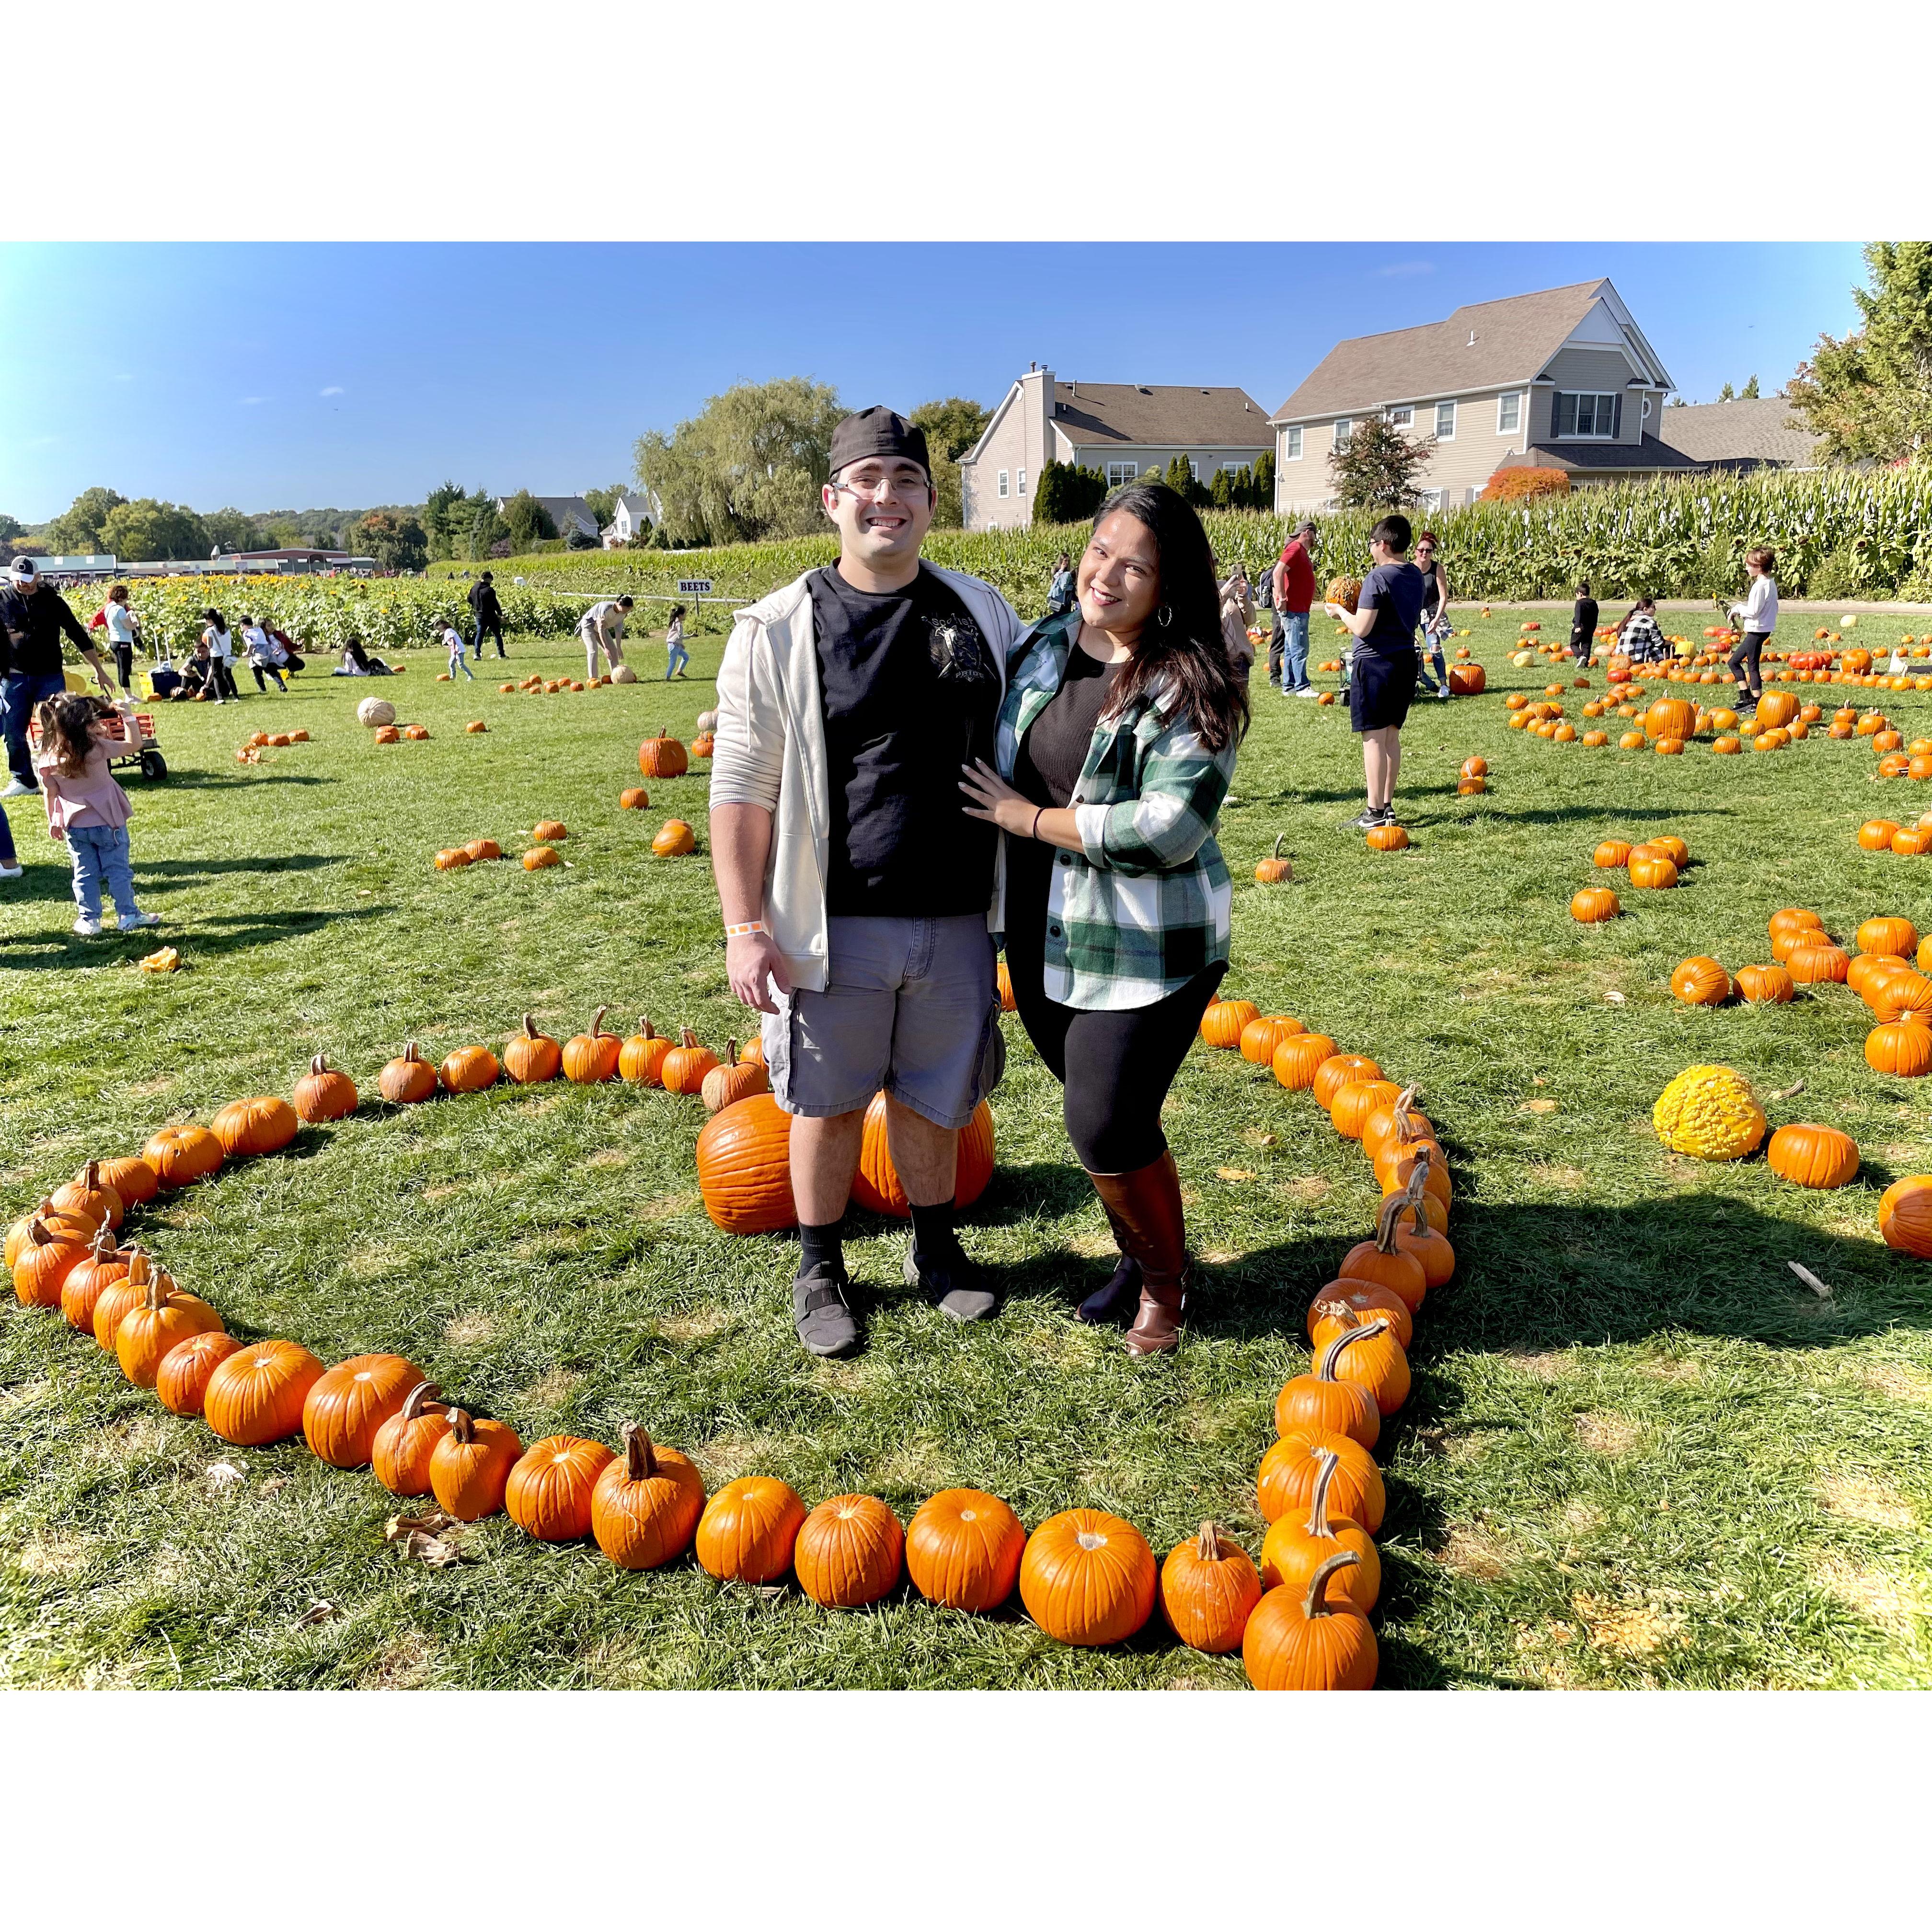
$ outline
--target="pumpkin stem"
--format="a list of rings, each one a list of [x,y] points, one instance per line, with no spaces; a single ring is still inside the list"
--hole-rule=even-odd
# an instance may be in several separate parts
[[[1414,1099],[1416,1090],[1412,1084],[1402,1089],[1394,1102],[1391,1112],[1397,1143],[1406,1142],[1413,1137],[1413,1128],[1410,1107]]]
[[[1327,1501],[1332,1479],[1339,1466],[1340,1456],[1333,1450],[1324,1450],[1320,1453],[1318,1478],[1311,1497],[1310,1514],[1304,1532],[1311,1538],[1324,1541],[1334,1540],[1334,1532],[1328,1512]]]
[[[738,1047],[735,1038],[728,1038],[727,1049],[723,1064],[728,1068],[734,1068],[738,1064]]]
[[[130,1263],[128,1280],[131,1287],[144,1288],[151,1278],[152,1271],[146,1252],[136,1244],[129,1250]]]
[[[524,1028],[526,1036],[533,1040],[542,1037],[535,1027],[532,1017],[526,1012],[523,1017]]]
[[[99,1164],[97,1160],[89,1160],[85,1165],[80,1178],[82,1188],[91,1193],[99,1190]]]
[[[466,1444],[474,1442],[475,1435],[473,1420],[470,1414],[459,1407],[453,1406],[447,1412],[452,1424],[451,1434],[458,1442]]]
[[[658,1467],[650,1438],[641,1426],[628,1423],[621,1432],[626,1451],[628,1478],[633,1481],[640,1481],[657,1474]]]
[[[310,1070],[311,1076],[316,1077],[325,1076],[329,1070],[326,1055],[317,1053],[311,1060]]]
[[[593,1041],[602,1037],[602,1022],[605,1014],[608,1010],[608,1006],[600,1006],[596,1010],[589,1036]]]
[[[1408,1196],[1406,1192],[1387,1197],[1378,1212],[1375,1244],[1379,1252],[1391,1255],[1397,1252],[1395,1238],[1396,1226],[1399,1216],[1408,1204]]]
[[[1326,1559],[1312,1576],[1304,1606],[1304,1618],[1312,1622],[1316,1617],[1334,1614],[1325,1602],[1325,1586],[1329,1577],[1338,1570],[1360,1565],[1360,1558],[1356,1551],[1345,1549]]]
[[[1281,848],[1286,836],[1285,832],[1278,834],[1274,842],[1271,855],[1278,860],[1281,856]]]
[[[1412,1171],[1404,1192],[1398,1201],[1398,1220],[1401,1212],[1413,1213],[1413,1232],[1418,1237],[1426,1236],[1431,1230],[1424,1204],[1428,1171],[1425,1162],[1418,1162]]]
[[[640,1016],[638,1025],[638,1036],[646,1041],[658,1038],[647,1016]]]
[[[406,1042],[402,1058],[405,1063],[420,1062],[422,1058],[418,1042],[412,1040]]]
[[[1390,1326],[1386,1318],[1379,1317],[1370,1322],[1352,1322],[1351,1325],[1330,1343],[1324,1352],[1317,1373],[1318,1380],[1331,1382],[1338,1379],[1334,1371],[1343,1351],[1353,1343],[1388,1330]],[[1352,1316],[1353,1312],[1345,1303],[1335,1305]]]
[[[688,1027],[680,1029],[680,1045],[682,1048],[688,1050],[698,1048],[700,1044],[693,1030]]]
[[[1216,1562],[1222,1560],[1223,1538],[1218,1526],[1211,1520],[1204,1520],[1200,1526],[1196,1544],[1196,1552],[1198,1559],[1204,1562]]]
[[[441,1395],[440,1387],[431,1382],[424,1381],[412,1389],[406,1399],[403,1412],[405,1420],[418,1419],[430,1405],[438,1402]]]
[[[51,1240],[52,1238],[50,1232],[43,1221],[36,1214],[28,1230],[28,1246],[38,1246],[45,1244]]]

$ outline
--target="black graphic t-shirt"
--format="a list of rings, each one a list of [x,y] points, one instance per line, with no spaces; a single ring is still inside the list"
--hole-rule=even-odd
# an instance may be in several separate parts
[[[1001,685],[992,650],[960,599],[926,567],[904,590],[873,594],[854,589],[832,566],[813,572],[809,580],[826,735],[830,816],[826,909],[831,916],[946,916],[986,910],[991,899],[997,833],[991,825],[965,815],[959,768],[976,756],[991,764]]]

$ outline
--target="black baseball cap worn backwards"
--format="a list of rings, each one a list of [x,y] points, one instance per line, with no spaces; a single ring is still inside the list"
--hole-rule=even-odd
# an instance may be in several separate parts
[[[884,406],[876,406],[848,416],[834,430],[830,447],[830,470],[835,477],[846,466],[868,458],[900,458],[917,463],[931,479],[932,471],[926,438],[922,430]]]

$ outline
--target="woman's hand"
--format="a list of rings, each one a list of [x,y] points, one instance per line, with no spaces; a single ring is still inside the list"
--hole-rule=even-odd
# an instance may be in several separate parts
[[[1038,809],[983,761],[976,758],[970,766],[963,766],[960,788],[970,802],[963,808],[967,815],[993,824],[998,830],[1018,836],[1029,836]]]

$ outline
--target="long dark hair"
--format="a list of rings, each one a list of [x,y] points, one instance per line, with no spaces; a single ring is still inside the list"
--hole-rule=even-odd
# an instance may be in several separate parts
[[[99,701],[88,694],[68,692],[42,701],[36,717],[44,749],[52,754],[57,770],[64,777],[80,778],[94,745],[93,727],[108,713]]]
[[[1197,513],[1178,494],[1162,483],[1125,484],[1108,495],[1095,519],[1095,526],[1114,512],[1125,513],[1142,524],[1154,537],[1159,562],[1160,600],[1156,616],[1144,627],[1131,659],[1118,676],[1106,715],[1115,718],[1137,700],[1155,701],[1169,718],[1186,713],[1206,748],[1216,753],[1244,736],[1250,719],[1247,695],[1234,676],[1221,629],[1220,602],[1211,548]]]

